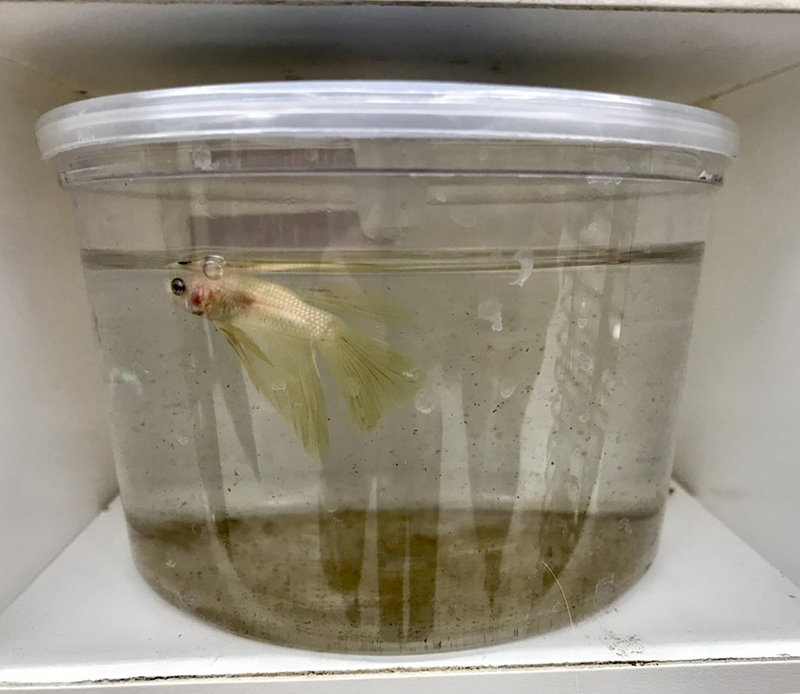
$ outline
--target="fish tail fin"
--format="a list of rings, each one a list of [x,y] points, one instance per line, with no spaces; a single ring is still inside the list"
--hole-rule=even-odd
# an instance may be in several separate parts
[[[362,334],[340,321],[333,331],[318,343],[319,350],[334,378],[340,391],[348,406],[353,421],[364,431],[371,431],[387,410],[411,398],[418,389],[419,374],[411,360],[389,348],[386,344]]]

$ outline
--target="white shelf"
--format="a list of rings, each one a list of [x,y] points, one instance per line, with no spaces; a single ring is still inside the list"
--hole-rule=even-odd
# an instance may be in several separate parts
[[[120,502],[101,514],[0,617],[0,690],[37,689],[55,685],[69,686],[69,691],[119,691],[170,691],[182,685],[213,692],[296,691],[299,681],[330,691],[373,692],[378,674],[386,694],[408,688],[411,676],[421,691],[473,691],[534,692],[603,692],[646,691],[714,694],[730,687],[764,694],[800,691],[800,590],[680,489],[670,498],[661,548],[656,562],[643,580],[605,612],[567,629],[502,646],[431,656],[384,657],[325,654],[277,647],[228,634],[180,612],[155,595],[138,575],[130,558]]]

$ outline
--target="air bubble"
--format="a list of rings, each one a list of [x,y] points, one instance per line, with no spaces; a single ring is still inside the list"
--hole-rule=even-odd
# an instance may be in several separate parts
[[[215,255],[210,255],[205,258],[203,266],[203,272],[207,278],[215,281],[221,279],[223,275],[225,261],[221,256]]]

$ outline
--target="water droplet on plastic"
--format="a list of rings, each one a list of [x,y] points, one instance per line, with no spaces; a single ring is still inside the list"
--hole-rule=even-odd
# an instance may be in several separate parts
[[[584,423],[588,422],[589,418],[588,414],[584,413],[579,416],[579,421],[583,423]]]
[[[500,394],[502,398],[507,399],[513,395],[517,388],[517,383],[511,379],[507,380],[501,381],[500,386]]]
[[[419,378],[420,372],[419,368],[416,367],[402,373],[404,377],[411,381],[417,381]]]
[[[177,564],[175,560],[171,559],[170,559],[165,562],[167,567],[172,568],[174,568]]]
[[[509,284],[516,286],[522,287],[532,274],[534,267],[534,260],[533,251],[527,250],[520,250],[513,256],[520,263],[520,270],[517,278]]]
[[[423,414],[430,414],[436,409],[437,401],[435,393],[428,389],[423,389],[416,394],[414,402],[417,411]]]
[[[500,302],[495,299],[488,299],[481,302],[478,306],[478,318],[484,320],[491,322],[492,331],[499,332],[503,330],[502,311],[502,306]]]
[[[443,191],[437,191],[435,194],[435,198],[438,202],[443,203],[447,201],[447,197],[445,192]]]
[[[596,585],[593,597],[593,600],[596,606],[601,606],[607,604],[614,595],[615,589],[615,583],[613,574],[600,580]]]
[[[488,150],[484,147],[479,147],[477,153],[477,159],[483,163],[489,159],[489,154]]]
[[[200,147],[193,150],[191,156],[194,167],[202,171],[210,171],[218,168],[218,165],[214,164],[212,159],[212,155],[209,149],[205,147]]]
[[[276,392],[285,391],[287,387],[287,384],[285,380],[280,380],[272,383],[271,386],[272,390]]]
[[[187,445],[189,442],[189,437],[183,435],[177,434],[176,437],[177,442],[181,445]]]
[[[578,327],[582,329],[586,327],[588,323],[588,319],[586,318],[579,318],[577,322],[578,326]]]
[[[475,214],[468,210],[455,208],[451,213],[451,219],[462,227],[469,228],[474,227],[477,223],[477,218]]]

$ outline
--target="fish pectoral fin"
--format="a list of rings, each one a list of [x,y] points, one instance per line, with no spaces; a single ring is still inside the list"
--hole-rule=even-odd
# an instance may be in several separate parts
[[[319,308],[339,313],[344,313],[370,320],[386,323],[406,318],[408,314],[384,296],[341,285],[327,287],[318,287],[296,292],[301,299]]]
[[[219,328],[242,361],[246,365],[246,359],[251,357],[264,361],[271,366],[275,366],[263,352],[263,350],[251,339],[245,331],[230,324],[217,324]],[[245,356],[250,354],[250,357]]]
[[[284,336],[277,333],[262,334],[257,330],[222,323],[219,327],[242,362],[254,386],[273,406],[280,415],[290,423],[306,451],[313,457],[323,460],[327,457],[329,442],[324,397],[310,341]],[[269,348],[269,356],[264,352]]]

